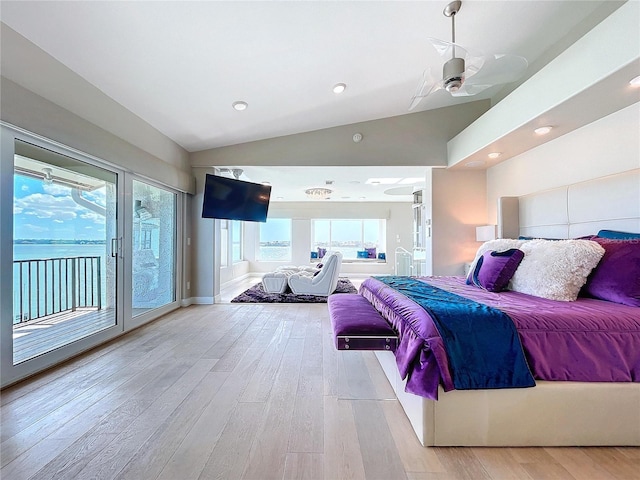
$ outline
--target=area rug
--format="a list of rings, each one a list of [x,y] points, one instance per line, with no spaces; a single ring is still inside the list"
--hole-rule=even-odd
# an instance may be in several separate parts
[[[276,293],[266,293],[263,288],[262,282],[261,281],[230,301],[233,303],[326,303],[328,297],[324,296],[308,295],[301,295],[295,294],[288,290],[284,293],[280,294]],[[337,287],[334,293],[358,293],[355,287],[347,278],[339,278]]]

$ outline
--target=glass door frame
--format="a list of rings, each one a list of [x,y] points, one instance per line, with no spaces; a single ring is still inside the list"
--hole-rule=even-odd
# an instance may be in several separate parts
[[[0,213],[0,387],[4,387],[69,359],[153,320],[166,313],[182,306],[183,272],[185,258],[184,235],[188,215],[185,194],[160,183],[132,173],[121,167],[0,120]],[[76,159],[117,174],[117,215],[116,226],[120,247],[117,257],[116,280],[116,320],[115,325],[47,353],[15,365],[13,363],[13,223],[14,156],[16,140],[20,140]],[[133,187],[134,179],[176,194],[175,269],[175,301],[132,318],[132,283]]]
[[[0,291],[0,368],[1,386],[5,386],[50,367],[122,334],[125,329],[123,306],[126,300],[123,287],[124,273],[124,253],[121,249],[116,256],[116,316],[114,325],[51,351],[17,364],[13,365],[13,287],[7,288],[13,284],[13,195],[15,140],[23,141],[34,145],[109,171],[117,175],[116,192],[116,229],[119,239],[123,238],[125,224],[123,212],[125,185],[125,174],[123,170],[91,156],[40,136],[2,122],[1,128],[0,146],[1,150],[0,173],[2,177],[0,192],[2,199],[0,210],[0,277],[2,284]]]
[[[125,331],[139,327],[181,306],[182,290],[183,249],[184,215],[184,194],[167,186],[133,173],[125,172],[125,195],[128,200],[124,206],[125,229],[124,233],[123,250],[125,259],[123,284],[124,290],[124,305]],[[175,259],[174,269],[175,281],[174,285],[175,295],[174,301],[140,314],[134,317],[132,312],[133,276],[133,250],[132,240],[134,236],[133,213],[133,180],[176,194],[176,203],[175,207],[176,219],[174,243],[175,247]]]

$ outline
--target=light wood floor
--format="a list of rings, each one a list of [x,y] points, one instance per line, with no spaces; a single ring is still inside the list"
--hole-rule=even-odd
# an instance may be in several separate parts
[[[326,304],[221,304],[183,308],[61,366],[8,389],[1,393],[1,479],[66,479],[111,478],[136,480],[241,479],[437,479],[543,479],[628,480],[640,478],[640,448],[423,448],[416,439],[372,352],[337,352],[332,344]]]

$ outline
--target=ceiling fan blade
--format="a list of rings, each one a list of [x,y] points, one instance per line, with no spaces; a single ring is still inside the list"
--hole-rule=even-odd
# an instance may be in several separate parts
[[[467,78],[472,76],[482,68],[485,60],[485,56],[478,52],[471,51],[467,48],[455,43],[434,38],[428,37],[427,39],[432,45],[438,54],[446,60],[450,60],[452,58],[463,58],[466,66],[465,75]]]
[[[454,92],[450,92],[452,97],[463,97],[476,95],[489,88],[493,86],[488,84],[484,85],[477,84],[472,84],[465,82],[458,90]]]
[[[496,54],[487,56],[487,57],[482,67],[472,76],[467,75],[468,82],[472,85],[495,85],[513,82],[522,76],[528,67],[528,62],[524,57],[508,54]]]
[[[410,111],[414,109],[420,102],[423,98],[436,91],[442,88],[442,80],[435,75],[432,68],[429,68],[424,71],[422,80],[421,80],[415,93],[411,100],[409,108]]]

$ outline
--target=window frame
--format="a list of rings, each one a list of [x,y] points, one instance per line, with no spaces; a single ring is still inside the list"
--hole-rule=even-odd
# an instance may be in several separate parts
[[[317,222],[328,222],[328,239],[327,250],[345,250],[340,246],[335,246],[333,238],[334,234],[334,222],[360,222],[360,240],[357,249],[361,251],[365,248],[370,248],[366,245],[373,242],[365,242],[365,222],[370,222],[374,221],[378,223],[378,237],[375,246],[378,253],[386,253],[386,219],[382,218],[373,219],[369,218],[346,219],[342,218],[313,218],[311,221],[311,251],[314,252],[319,248],[318,242],[316,242]],[[386,262],[386,259],[379,259],[376,255],[376,259],[364,259],[355,257],[345,256],[343,251],[343,260],[352,261],[370,262],[374,260],[378,262]]]

